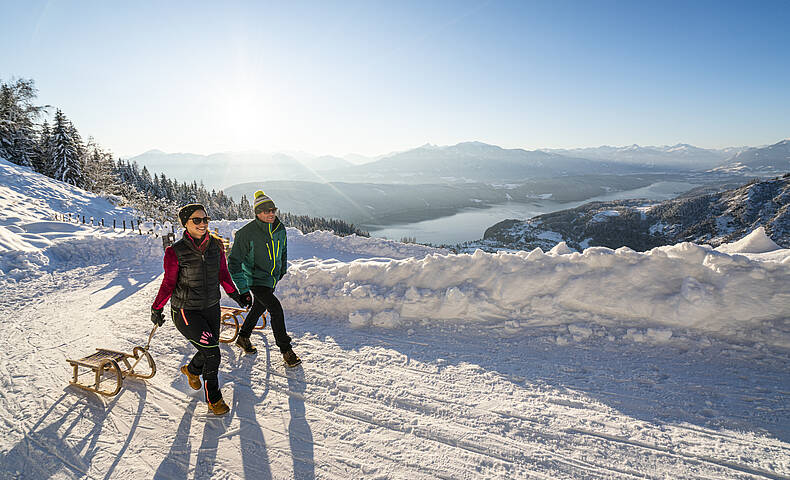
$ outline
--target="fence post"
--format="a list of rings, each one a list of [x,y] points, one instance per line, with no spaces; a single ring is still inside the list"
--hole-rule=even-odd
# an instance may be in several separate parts
[[[123,223],[123,229],[125,232],[126,228],[126,221],[124,218]]]
[[[116,228],[116,219],[113,219],[113,230],[117,229]]]
[[[101,226],[104,227],[105,225],[104,220],[102,217],[101,222]]]

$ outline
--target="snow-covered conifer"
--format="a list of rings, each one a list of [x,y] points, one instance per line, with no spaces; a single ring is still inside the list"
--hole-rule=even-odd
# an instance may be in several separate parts
[[[33,166],[37,155],[36,134],[36,121],[45,107],[32,105],[37,93],[31,79],[20,79],[15,82],[8,84],[4,82],[0,82],[0,156],[14,163],[25,166]]]
[[[73,185],[81,187],[83,183],[82,162],[80,156],[82,147],[77,144],[77,139],[73,138],[73,135],[76,130],[59,108],[56,112],[52,129],[53,165],[54,178]]]

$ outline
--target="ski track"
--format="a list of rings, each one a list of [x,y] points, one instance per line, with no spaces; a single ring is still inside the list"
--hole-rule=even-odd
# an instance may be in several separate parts
[[[130,352],[135,345],[143,345],[151,328],[147,310],[160,282],[160,260],[128,268],[116,265],[79,267],[51,272],[15,285],[15,294],[0,298],[0,314],[15,321],[5,323],[11,352],[0,360],[0,421],[5,434],[0,443],[0,478],[145,478],[331,478],[427,479],[432,478],[676,478],[789,479],[790,471],[790,414],[785,403],[790,379],[790,359],[784,350],[759,351],[714,340],[710,348],[656,349],[649,344],[610,343],[594,338],[565,346],[557,346],[551,329],[535,329],[535,337],[520,339],[500,338],[495,330],[453,325],[432,330],[416,326],[414,334],[370,328],[356,329],[327,318],[303,315],[285,314],[303,367],[285,370],[269,329],[253,334],[260,353],[244,357],[237,348],[224,345],[220,381],[232,413],[219,419],[209,415],[200,393],[188,388],[178,369],[193,351],[169,323],[158,331],[150,344],[158,373],[151,381],[127,380],[119,396],[105,398],[68,386],[71,370],[64,359],[80,357],[101,346]]]

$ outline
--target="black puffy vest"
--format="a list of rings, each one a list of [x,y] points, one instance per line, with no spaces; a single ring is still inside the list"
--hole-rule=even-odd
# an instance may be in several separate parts
[[[219,242],[213,237],[209,239],[209,245],[203,254],[195,247],[190,239],[185,236],[172,246],[178,260],[179,270],[177,282],[170,301],[172,309],[202,310],[217,304],[221,299],[219,276],[220,270],[221,254]]]

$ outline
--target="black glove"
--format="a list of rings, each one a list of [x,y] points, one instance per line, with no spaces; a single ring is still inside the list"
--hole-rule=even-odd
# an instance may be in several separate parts
[[[241,294],[237,290],[227,295],[229,295],[241,308],[249,309],[252,305],[252,299],[251,295],[249,291]]]
[[[151,322],[158,326],[162,326],[164,324],[165,320],[163,313],[163,309],[156,309],[152,307],[151,310]]]

